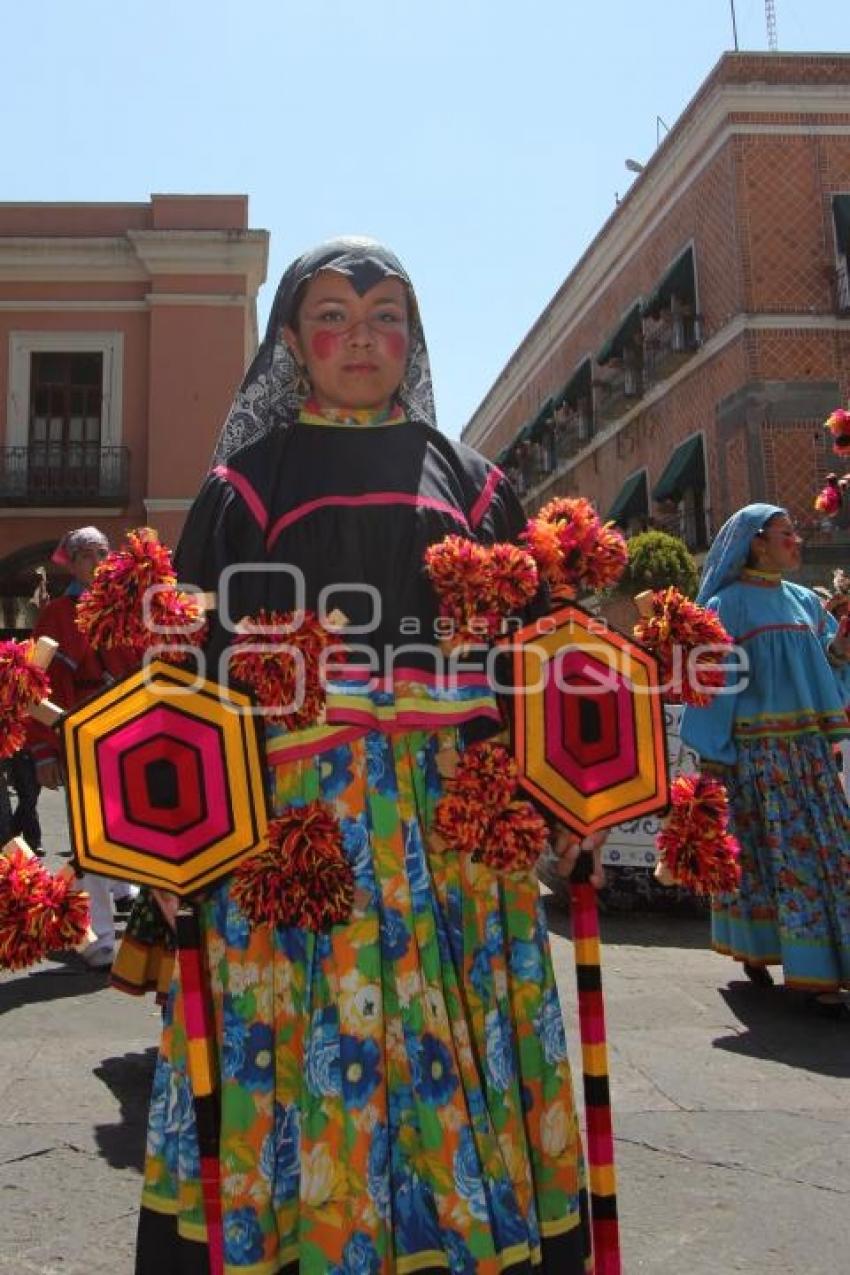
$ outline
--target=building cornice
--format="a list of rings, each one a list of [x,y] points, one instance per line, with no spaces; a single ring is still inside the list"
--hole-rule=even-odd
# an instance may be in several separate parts
[[[190,497],[184,498],[155,498],[147,497],[142,500],[147,513],[176,512],[185,512],[191,508],[194,498]]]
[[[266,277],[269,235],[263,230],[199,231],[154,231],[128,230],[124,236],[102,237],[0,237],[0,282],[147,282],[155,275],[184,275],[203,274],[239,276],[244,282],[244,290],[252,300]]]
[[[265,230],[201,231],[183,231],[129,230],[126,235],[148,275],[237,274],[245,276],[247,293],[253,297],[266,277],[269,235]]]
[[[531,379],[631,261],[688,188],[733,137],[744,135],[811,135],[820,133],[850,136],[850,84],[796,87],[759,84],[732,85],[720,83],[704,99],[698,112],[682,116],[577,263],[510,358],[462,432],[463,441],[480,447],[527,381]],[[763,116],[794,115],[795,123],[765,122]],[[730,122],[729,116],[752,115],[753,119]],[[847,122],[829,122],[829,116],[847,115]]]

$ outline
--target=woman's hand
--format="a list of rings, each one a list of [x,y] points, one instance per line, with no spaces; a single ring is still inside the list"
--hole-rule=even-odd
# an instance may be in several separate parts
[[[178,896],[169,891],[152,886],[151,893],[159,908],[165,921],[174,932],[176,929],[176,918],[180,901]]]
[[[592,854],[593,866],[589,881],[597,890],[605,885],[605,875],[602,863],[602,850],[608,836],[608,830],[601,830],[591,834],[583,839],[570,830],[560,826],[554,838],[553,848],[555,859],[555,870],[558,876],[569,879],[581,853],[586,852]]]
[[[39,785],[52,790],[57,790],[63,783],[62,772],[57,758],[46,758],[36,763],[36,778]]]

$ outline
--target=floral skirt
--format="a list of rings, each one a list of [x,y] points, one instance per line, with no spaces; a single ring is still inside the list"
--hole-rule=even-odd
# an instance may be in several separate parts
[[[782,964],[786,985],[806,990],[827,991],[850,985],[850,813],[827,738],[813,734],[798,737],[739,741],[736,776],[730,785],[731,827],[741,845],[742,880],[737,894],[714,897],[712,907],[712,937],[715,950],[755,964]]]
[[[226,1275],[376,1275],[380,1272],[457,1272],[466,1275],[535,1270],[581,1275],[590,1269],[583,1158],[561,1015],[537,882],[533,875],[498,876],[465,857],[429,849],[425,836],[442,786],[434,755],[453,735],[422,733],[389,738],[379,733],[272,772],[275,808],[321,798],[335,808],[357,884],[353,916],[327,933],[249,925],[223,884],[202,904],[202,923],[216,1025],[220,1087],[222,1200]],[[178,976],[171,990],[152,1094],[136,1275],[201,1275],[207,1268],[197,1133],[187,1074],[183,1000]]]

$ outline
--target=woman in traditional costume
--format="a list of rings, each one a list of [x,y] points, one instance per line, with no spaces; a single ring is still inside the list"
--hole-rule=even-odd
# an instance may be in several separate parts
[[[272,809],[278,814],[320,799],[335,811],[355,886],[351,919],[326,930],[249,923],[227,881],[210,891],[200,909],[217,1035],[224,1256],[226,1275],[364,1272],[585,1272],[589,1266],[582,1150],[544,914],[534,872],[499,874],[466,855],[435,848],[428,831],[444,784],[437,756],[499,729],[499,710],[481,661],[468,660],[454,684],[441,677],[437,598],[423,570],[423,552],[451,532],[485,543],[515,540],[526,519],[499,469],[436,431],[427,352],[410,281],[396,257],[370,240],[327,243],[297,260],[281,280],[264,341],[230,409],[211,470],[189,515],[177,557],[180,580],[219,591],[219,609],[207,649],[210,676],[226,676],[230,623],[263,610],[343,611],[358,665],[330,678],[322,722],[294,731],[270,725],[266,744]],[[187,1073],[183,996],[178,975],[171,989],[153,1088],[136,1268],[138,1275],[197,1275],[208,1270],[195,1122]]]
[[[812,994],[812,1004],[824,1012],[846,1014],[838,989],[850,986],[850,817],[833,754],[834,743],[850,734],[845,708],[850,690],[850,628],[845,620],[839,627],[812,590],[782,578],[800,566],[801,541],[784,508],[756,503],[739,510],[720,530],[707,557],[697,602],[714,610],[746,658],[727,678],[727,687],[704,707],[686,707],[682,717],[681,736],[726,782],[731,804],[731,829],[741,844],[741,883],[736,893],[713,897],[712,936],[714,948],[742,962],[749,979],[764,986],[773,982],[767,966],[782,964],[785,984]]]

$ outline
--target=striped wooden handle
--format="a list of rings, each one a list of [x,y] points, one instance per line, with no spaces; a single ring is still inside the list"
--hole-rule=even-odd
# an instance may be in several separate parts
[[[582,1055],[594,1262],[594,1275],[621,1275],[621,1263],[606,1032],[602,982],[597,900],[595,888],[580,878],[588,876],[592,866],[589,855],[582,854],[571,879],[570,890],[572,929],[575,956]]]

